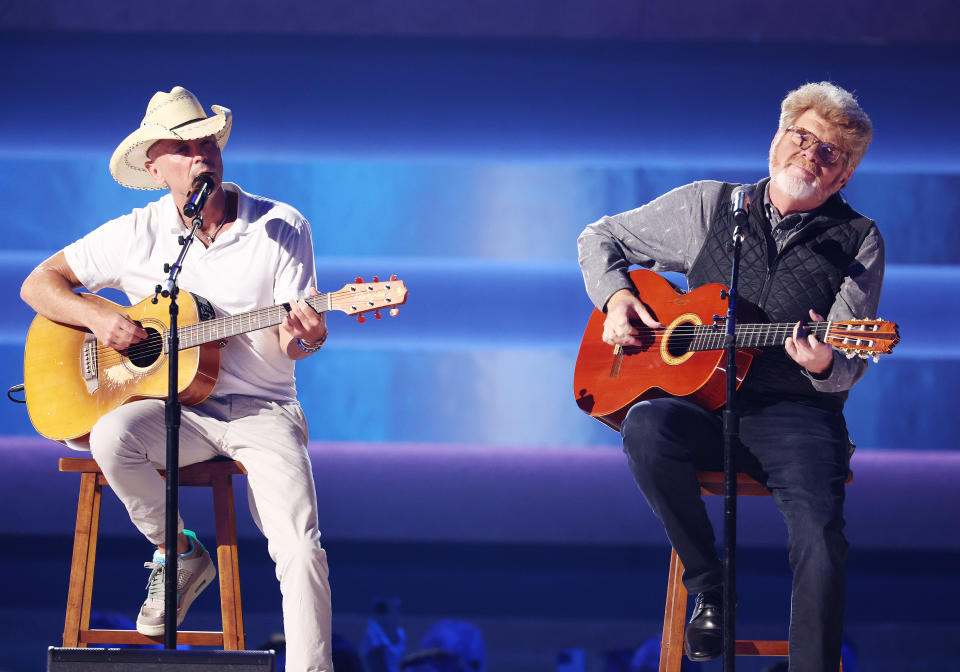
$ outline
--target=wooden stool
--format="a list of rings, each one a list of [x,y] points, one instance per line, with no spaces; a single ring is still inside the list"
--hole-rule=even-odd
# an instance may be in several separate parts
[[[675,550],[671,548],[671,554],[664,621],[659,672],[680,672],[684,647],[684,630],[686,621],[687,601],[688,593],[682,582],[683,566]],[[758,640],[735,640],[735,656],[768,656],[787,657],[789,653],[788,641],[778,640],[770,641]],[[702,495],[724,495],[724,472],[701,471],[697,473]],[[770,492],[753,478],[741,473],[737,475],[737,496],[771,496]],[[847,477],[847,483],[852,482],[852,472]]]
[[[81,480],[63,640],[63,647],[84,647],[88,644],[164,644],[163,636],[150,637],[133,630],[90,630],[92,592],[98,533],[102,487],[109,485],[94,459],[60,458],[59,471],[81,473]],[[245,649],[239,578],[232,476],[247,473],[241,463],[227,459],[218,459],[195,464],[179,469],[180,486],[204,486],[213,488],[215,524],[222,618],[222,631],[178,631],[177,644],[221,646],[226,650],[240,650]]]

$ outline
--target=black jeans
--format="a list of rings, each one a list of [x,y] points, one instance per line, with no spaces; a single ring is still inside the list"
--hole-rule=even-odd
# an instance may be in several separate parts
[[[849,456],[849,442],[842,414],[791,401],[740,398],[740,448],[737,453],[737,467],[768,487],[785,521],[789,537],[789,559],[793,575],[790,635],[790,672],[831,672],[839,667],[845,599],[845,560],[848,544],[843,534],[843,504]],[[668,537],[684,565],[683,583],[690,593],[702,592],[722,584],[722,566],[715,547],[715,536],[699,492],[696,476],[697,469],[722,470],[723,439],[720,412],[709,412],[684,399],[666,398],[637,403],[631,408],[622,425],[623,444],[633,475],[651,508],[663,523]]]

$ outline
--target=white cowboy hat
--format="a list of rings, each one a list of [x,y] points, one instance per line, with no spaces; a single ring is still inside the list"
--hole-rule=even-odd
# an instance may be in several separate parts
[[[214,116],[208,117],[194,94],[180,86],[176,86],[169,92],[156,92],[149,102],[146,113],[139,128],[124,139],[113,153],[109,165],[110,172],[116,181],[124,186],[137,189],[157,190],[164,188],[155,182],[146,170],[145,163],[149,160],[146,153],[152,144],[161,139],[192,140],[214,135],[221,150],[225,145],[232,129],[232,112],[227,108],[216,105],[211,106]]]

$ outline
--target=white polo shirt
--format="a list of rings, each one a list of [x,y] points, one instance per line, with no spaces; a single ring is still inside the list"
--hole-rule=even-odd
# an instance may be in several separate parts
[[[184,261],[178,283],[181,290],[200,295],[210,302],[219,316],[234,315],[303,298],[316,283],[312,239],[309,223],[294,208],[279,202],[248,194],[232,183],[223,183],[223,188],[238,195],[237,221],[207,249],[198,240],[192,245]],[[181,252],[177,236],[187,233],[170,193],[150,204],[104,224],[64,249],[65,258],[84,287],[93,292],[109,287],[124,291],[132,305],[153,296],[156,286],[169,277],[163,270],[164,263],[172,264]],[[221,371],[212,395],[245,394],[278,401],[295,401],[294,363],[279,348],[278,325],[231,337],[221,352]]]

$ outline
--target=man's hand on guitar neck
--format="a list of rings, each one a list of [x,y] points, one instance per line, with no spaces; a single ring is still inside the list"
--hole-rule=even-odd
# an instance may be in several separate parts
[[[792,337],[788,337],[784,342],[784,346],[787,353],[792,359],[816,377],[821,378],[826,378],[833,364],[833,347],[821,341],[814,335],[806,332],[801,322],[797,322],[794,328]],[[809,313],[812,320],[816,322],[823,322],[824,318],[811,309]]]
[[[280,327],[279,336],[281,349],[292,359],[296,360],[301,359],[319,350],[326,339],[328,332],[324,312],[319,312],[308,304],[304,299],[289,302],[289,310]],[[309,292],[310,296],[316,296],[320,293],[314,288],[310,288]]]
[[[602,340],[609,345],[641,345],[637,338],[639,331],[632,321],[638,320],[651,329],[663,327],[651,314],[641,300],[628,289],[621,289],[614,293],[607,301]]]

